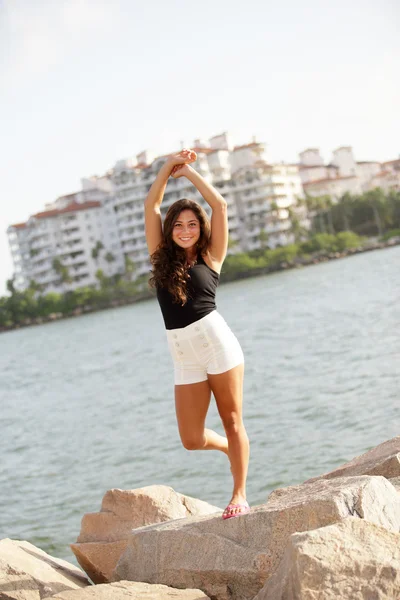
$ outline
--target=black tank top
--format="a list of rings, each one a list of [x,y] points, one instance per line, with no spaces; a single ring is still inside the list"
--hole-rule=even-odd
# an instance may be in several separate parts
[[[182,328],[187,326],[204,317],[216,309],[215,297],[217,288],[219,281],[219,274],[208,266],[203,259],[200,255],[197,262],[188,272],[190,277],[187,284],[187,302],[183,306],[175,301],[166,288],[161,288],[157,287],[157,298],[161,309],[165,324],[166,330]]]

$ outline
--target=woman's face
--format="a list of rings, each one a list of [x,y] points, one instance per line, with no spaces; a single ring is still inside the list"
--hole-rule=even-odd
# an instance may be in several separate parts
[[[189,209],[184,209],[178,216],[173,228],[172,235],[173,241],[179,246],[184,249],[188,249],[197,243],[200,237],[200,223],[195,213]]]

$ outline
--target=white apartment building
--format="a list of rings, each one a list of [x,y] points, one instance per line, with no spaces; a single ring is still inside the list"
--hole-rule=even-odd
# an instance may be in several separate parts
[[[311,196],[329,195],[336,202],[345,193],[360,194],[377,186],[374,178],[382,171],[382,165],[376,161],[356,161],[353,155],[352,147],[344,146],[334,150],[331,162],[325,165],[322,157],[318,148],[309,148],[300,153],[300,159],[299,170],[305,193]]]
[[[234,253],[256,249],[266,244],[270,247],[287,244],[293,241],[289,208],[296,206],[297,198],[304,196],[297,165],[269,165],[266,158],[265,145],[254,140],[248,144],[234,147],[227,132],[207,140],[195,140],[193,148],[199,157],[192,166],[217,188],[227,201],[230,242],[229,252]],[[135,263],[137,276],[148,273],[150,269],[144,230],[144,217],[143,204],[149,189],[161,165],[167,156],[155,158],[144,151],[134,159],[118,161],[114,167],[111,176],[114,186],[114,209],[117,216],[117,225],[123,253]],[[163,217],[171,204],[182,197],[197,200],[209,215],[210,209],[194,187],[184,178],[172,179],[168,182],[161,210]]]
[[[381,170],[372,177],[371,184],[371,188],[380,187],[386,194],[392,190],[396,191],[400,191],[400,158],[392,161],[388,161],[381,164]]]
[[[135,266],[134,278],[150,273],[150,265],[145,237],[143,204],[149,189],[160,167],[168,156],[155,156],[146,150],[133,159],[121,160],[104,176],[82,179],[82,191],[58,199],[44,211],[31,216],[27,222],[11,225],[7,230],[15,268],[16,288],[26,289],[32,280],[41,285],[44,291],[65,291],[88,285],[97,285],[96,271],[101,268],[107,276],[123,271],[126,258],[130,258]],[[256,141],[235,147],[228,133],[223,133],[206,141],[196,139],[193,146],[199,158],[192,166],[208,181],[216,187],[227,201],[231,253],[289,244],[294,238],[291,229],[290,208],[297,210],[304,226],[308,224],[296,203],[303,195],[298,165],[268,164],[265,145]],[[163,217],[169,206],[178,199],[189,198],[197,200],[210,215],[210,208],[190,182],[184,178],[169,179],[161,209]],[[72,281],[63,281],[54,268],[55,257],[65,266]],[[103,247],[95,259],[91,253],[99,242]]]
[[[297,166],[282,164],[271,165],[259,163],[251,167],[243,167],[233,174],[228,194],[234,197],[237,210],[237,217],[239,224],[235,238],[238,242],[242,251],[251,251],[267,245],[271,248],[278,246],[284,246],[294,241],[294,236],[292,232],[292,224],[290,216],[290,209],[295,211],[303,226],[309,226],[301,207],[297,205],[299,199],[303,198],[303,192]]]
[[[40,285],[43,292],[68,291],[84,286],[97,284],[96,271],[101,268],[107,276],[124,270],[124,261],[119,242],[115,216],[112,205],[111,185],[105,178],[82,179],[82,191],[58,198],[53,204],[46,206],[46,210],[33,215],[25,222],[12,225],[7,230],[14,266],[16,289],[25,290],[32,280]],[[62,282],[60,274],[54,268],[54,259],[58,259],[67,270],[68,280]],[[92,252],[98,243],[101,247],[96,258],[92,257]]]

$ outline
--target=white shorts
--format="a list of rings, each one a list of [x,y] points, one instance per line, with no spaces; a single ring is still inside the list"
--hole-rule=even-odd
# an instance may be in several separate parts
[[[223,318],[216,310],[201,319],[183,328],[166,330],[169,348],[174,362],[175,385],[180,385],[196,383],[207,380],[209,374],[219,374],[227,371],[244,362],[244,356],[239,342]]]

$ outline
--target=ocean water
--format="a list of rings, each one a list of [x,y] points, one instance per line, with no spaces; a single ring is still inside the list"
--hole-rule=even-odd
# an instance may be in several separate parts
[[[216,452],[188,452],[181,446],[175,421],[172,370],[159,307],[154,299],[143,303],[0,334],[0,536],[28,540],[51,554],[74,561],[68,545],[76,540],[83,514],[99,510],[102,497],[108,488],[130,489],[159,483],[224,508],[231,496],[231,477],[226,457]],[[246,357],[244,415],[251,446],[248,493],[251,505],[263,503],[274,488],[298,483],[329,470],[399,433],[400,347],[400,246],[305,268],[223,285],[217,293],[218,308],[239,339]],[[222,427],[213,401],[206,425],[222,433]]]

